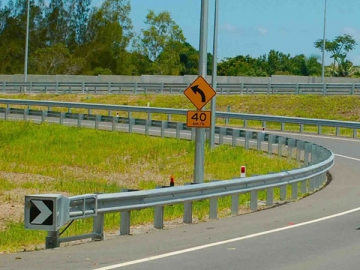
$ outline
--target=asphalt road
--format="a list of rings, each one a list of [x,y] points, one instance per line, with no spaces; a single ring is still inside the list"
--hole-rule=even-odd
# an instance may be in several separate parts
[[[275,270],[320,269],[335,270],[358,269],[360,264],[360,229],[360,140],[337,138],[330,138],[323,136],[286,134],[290,137],[298,137],[326,146],[336,154],[335,165],[331,170],[332,180],[330,184],[320,191],[301,200],[263,211],[196,224],[182,226],[175,228],[154,231],[150,233],[119,237],[109,240],[59,248],[57,249],[6,255],[0,256],[0,269],[114,269],[248,269],[257,270],[266,269]]]

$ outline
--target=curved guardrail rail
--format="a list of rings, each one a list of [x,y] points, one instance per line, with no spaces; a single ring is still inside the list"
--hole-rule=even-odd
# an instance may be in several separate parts
[[[58,247],[60,243],[89,238],[100,240],[104,240],[104,215],[113,212],[120,212],[120,235],[130,234],[130,215],[131,211],[152,207],[155,207],[154,222],[154,228],[163,228],[164,206],[184,203],[184,223],[192,223],[192,205],[194,201],[209,199],[210,203],[209,217],[212,219],[217,217],[217,210],[218,198],[231,195],[231,214],[237,214],[239,205],[239,194],[250,193],[250,209],[255,211],[258,207],[258,192],[266,189],[266,205],[271,206],[274,202],[274,188],[280,188],[280,199],[284,201],[287,197],[287,188],[291,186],[291,199],[296,200],[300,194],[310,193],[322,187],[327,180],[326,172],[334,165],[334,156],[331,151],[321,146],[309,142],[266,133],[232,128],[217,127],[218,139],[218,144],[229,143],[235,146],[241,145],[248,149],[255,149],[259,151],[267,151],[269,155],[286,156],[290,159],[296,159],[303,167],[288,171],[228,180],[192,185],[171,187],[160,189],[116,193],[110,194],[88,194],[71,197],[66,197],[58,194],[38,195],[30,195],[25,197],[25,227],[29,229],[47,230],[46,248]],[[169,131],[176,134],[177,139],[183,136],[192,138],[192,132],[182,123],[166,121],[155,121],[129,118],[127,123],[119,123],[118,117],[97,115],[92,118],[95,122],[95,128],[100,128],[116,130],[123,129],[131,133],[133,124],[145,125],[143,133],[163,136],[170,136]],[[31,116],[34,121],[42,121],[54,119],[60,116],[60,123],[80,126],[84,124],[83,114],[57,113],[49,117],[50,111],[38,111],[26,109],[13,109],[7,106],[3,115],[6,120],[17,113],[21,113],[20,118],[28,119],[30,111],[35,117]],[[93,232],[89,234],[60,238],[60,228],[70,221],[89,217],[93,217]],[[93,104],[55,103],[58,107],[75,106],[83,108],[98,109],[102,106],[102,110],[118,110],[119,106]],[[0,104],[4,104],[55,106],[54,102],[0,100]],[[132,107],[128,110],[134,109],[138,111],[172,113],[178,112],[182,114],[185,110],[176,110],[156,108],[146,108]],[[32,211],[36,205],[36,211]]]
[[[54,93],[58,94],[67,93],[76,93],[84,94],[88,93],[111,94],[119,94],[126,93],[139,94],[143,93],[178,94],[183,92],[189,85],[185,83],[129,83],[125,82],[121,83],[105,82],[0,82],[0,92],[7,93]],[[217,93],[220,94],[307,94],[340,95],[360,95],[360,83],[328,83],[324,84],[320,83],[235,83],[219,83],[217,86]]]

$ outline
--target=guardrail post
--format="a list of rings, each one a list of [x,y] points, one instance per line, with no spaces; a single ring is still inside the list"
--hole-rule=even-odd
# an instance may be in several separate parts
[[[192,202],[185,202],[184,205],[184,211],[183,222],[187,224],[191,224],[192,222]]]
[[[323,85],[323,95],[326,95],[327,91],[327,86],[325,82]]]
[[[224,140],[224,136],[226,132],[226,128],[220,127],[219,138],[219,145],[222,145]]]
[[[281,123],[281,131],[285,131],[285,123]]]
[[[357,129],[353,129],[353,138],[357,138]]]
[[[243,128],[247,128],[248,126],[248,120],[244,120],[243,127]]]
[[[299,91],[299,85],[300,84],[296,83],[295,88],[295,94],[300,94]]]
[[[164,225],[163,226],[164,214],[164,206],[157,206],[155,207],[154,208],[154,228],[159,229],[163,229]],[[158,186],[157,188],[159,188]]]
[[[316,160],[316,145],[313,145],[312,143],[311,148],[311,165],[315,164]]]
[[[112,130],[113,132],[116,131],[116,124],[118,121],[118,117],[114,116],[112,118]]]
[[[101,121],[102,116],[100,115],[96,115],[95,118],[95,129],[99,129],[99,124]]]
[[[134,118],[130,118],[128,119],[129,123],[129,133],[133,133],[133,126],[135,123],[135,119]]]
[[[262,145],[261,145],[264,140],[264,134],[261,132],[257,132],[257,151],[260,152],[261,150]]]
[[[268,206],[272,206],[273,204],[274,191],[272,187],[270,188],[268,188],[266,194],[266,205]]]
[[[293,153],[293,149],[295,146],[295,144],[296,140],[294,139],[288,139],[288,158],[289,160],[292,159]]]
[[[78,116],[78,120],[77,125],[80,129],[81,126],[81,123],[84,118],[84,114],[80,114],[79,112]]]
[[[164,92],[164,84],[162,81],[160,88],[160,91],[162,95]]]
[[[252,135],[252,132],[250,131],[246,131],[245,134],[245,149],[248,150],[250,145],[250,139]]]
[[[104,240],[104,214],[99,214],[96,216],[94,216],[93,221],[93,233],[97,235],[95,236],[94,237],[93,235],[92,240],[96,241],[100,241]]]
[[[268,139],[268,155],[270,155],[271,156],[273,152],[273,144],[275,140],[275,135],[271,134],[269,134]]]
[[[322,126],[318,126],[318,133],[319,135],[322,134]]]
[[[239,204],[239,194],[235,194],[231,196],[231,213],[232,215],[236,215],[238,214]]]
[[[307,165],[309,164],[309,155],[311,151],[311,145],[313,144],[306,142],[305,143],[304,158],[304,164]]]
[[[43,109],[41,119],[41,123],[44,123],[46,119],[47,115],[47,111],[44,111]]]
[[[218,198],[210,198],[210,204],[209,219],[215,219],[217,218],[218,206]]]
[[[237,139],[239,136],[240,131],[235,129],[231,130],[233,131],[232,138],[232,146],[235,147],[237,143]]]
[[[336,136],[340,136],[340,127],[336,127]]]
[[[176,138],[179,139],[180,139],[180,131],[183,130],[183,123],[178,122],[176,125]]]
[[[291,187],[292,191],[292,195],[291,196],[292,200],[296,200],[298,197],[298,183],[296,182],[294,183],[292,183],[292,189]]]
[[[10,105],[7,105],[6,110],[5,108],[5,113],[4,118],[5,116],[5,121],[8,120],[8,116],[10,113],[10,108],[8,106]]]
[[[281,158],[283,154],[282,151],[284,142],[284,138],[280,136],[279,138],[278,136],[278,154]]]
[[[307,181],[302,181],[301,184],[301,192],[302,194],[306,194],[307,192]]]
[[[60,240],[59,231],[48,231],[48,233],[45,242],[45,249],[51,249],[55,248],[60,247]]]
[[[130,233],[130,220],[131,212],[129,211],[124,211],[120,212],[120,235],[129,235]]]
[[[68,113],[71,113],[71,109],[72,108],[68,107]]]
[[[286,200],[287,187],[286,185],[282,185],[281,187],[280,185],[280,200],[284,201],[285,200]]]
[[[168,122],[164,121],[162,121],[161,124],[161,137],[164,138],[165,136],[165,130],[168,126]]]
[[[171,120],[171,114],[167,114],[167,121],[170,122]]]
[[[108,94],[111,94],[111,82],[108,82]]]
[[[227,116],[225,119],[225,125],[229,125],[229,119]],[[227,112],[230,112],[231,108],[230,106],[227,106]]]
[[[314,191],[315,187],[315,177],[313,177],[309,179],[309,191],[310,193]]]
[[[257,210],[258,200],[258,191],[256,190],[254,190],[250,192],[250,209],[254,211]]]
[[[304,150],[304,142],[299,140],[297,140],[296,145],[296,161],[299,163],[301,159],[301,151]]]
[[[6,82],[2,82],[2,87],[3,93],[6,93],[5,86],[6,86]]]
[[[63,125],[65,116],[66,116],[66,113],[65,112],[61,112],[60,115],[60,124]]]
[[[151,122],[152,120],[147,119],[145,123],[145,134],[148,135],[149,135],[149,129],[151,125]]]
[[[350,95],[354,95],[355,89],[355,84],[353,83],[350,91]]]
[[[27,108],[24,109],[23,120],[26,121],[27,120],[29,113],[29,109]]]
[[[136,81],[134,84],[134,94],[137,94],[138,83]]]
[[[92,112],[91,109],[88,109],[88,115],[91,115]]]
[[[304,131],[304,124],[300,124],[300,133],[303,133]]]

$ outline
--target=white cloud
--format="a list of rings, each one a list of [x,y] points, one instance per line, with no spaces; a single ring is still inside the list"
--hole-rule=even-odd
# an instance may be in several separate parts
[[[350,27],[347,27],[343,28],[343,33],[346,34],[350,35],[355,38],[355,39],[359,41],[360,39],[360,29],[358,29]]]
[[[222,28],[224,30],[228,32],[236,32],[237,30],[235,26],[227,23],[223,25]]]
[[[229,33],[242,36],[251,36],[266,35],[268,32],[268,30],[262,27],[257,28],[257,29],[252,27],[246,28],[238,27],[238,26],[227,23],[220,27],[221,31],[222,30]]]
[[[262,35],[263,35],[267,34],[268,30],[264,28],[260,27],[259,29],[258,27],[258,32]]]

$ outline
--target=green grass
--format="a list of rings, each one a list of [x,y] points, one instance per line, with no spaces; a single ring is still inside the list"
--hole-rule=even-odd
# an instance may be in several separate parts
[[[68,196],[98,192],[118,192],[123,188],[151,189],[158,185],[168,185],[170,176],[174,174],[176,185],[182,185],[187,182],[192,182],[195,146],[193,141],[154,137],[132,134],[66,127],[58,125],[43,124],[39,125],[28,122],[16,122],[0,121],[0,172],[12,173],[11,177],[0,177],[0,202],[8,202],[23,204],[23,198],[21,191],[27,194],[50,193],[56,193]],[[206,147],[205,152],[205,181],[229,179],[239,175],[239,169],[241,165],[246,165],[248,175],[255,174],[265,174],[269,171],[278,171],[291,169],[299,166],[294,162],[290,162],[286,159],[258,153],[252,150],[245,150],[239,147],[234,148],[228,145],[222,145],[212,151]],[[30,249],[44,243],[44,232],[24,230],[23,220],[10,216],[4,228],[0,229],[0,252],[11,252],[23,249]],[[153,221],[154,209],[145,209],[140,211],[132,211],[131,224],[145,224]],[[92,219],[75,221],[63,236],[85,233],[91,231]],[[208,212],[209,202],[207,200],[194,203],[194,214],[200,220],[206,219]],[[183,205],[176,205],[165,208],[165,220],[170,220],[181,217],[183,213]],[[105,220],[105,230],[119,230],[120,214],[107,214]],[[219,201],[219,210],[226,212],[230,205],[230,198],[224,198]],[[241,205],[245,206],[249,198],[249,194],[241,195]],[[259,199],[265,199],[265,192],[259,194]]]

